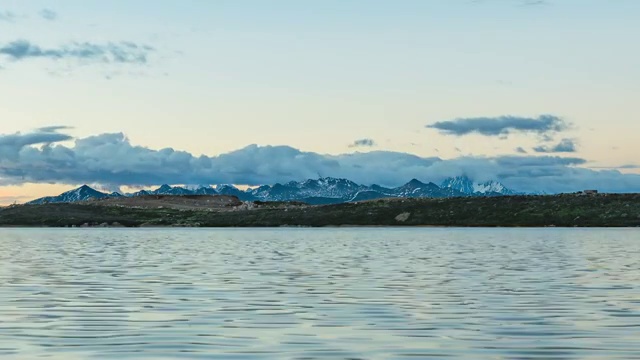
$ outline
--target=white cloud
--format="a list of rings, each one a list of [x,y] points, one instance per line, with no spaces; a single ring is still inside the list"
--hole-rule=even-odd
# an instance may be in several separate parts
[[[34,183],[99,184],[109,187],[124,185],[139,186],[164,184],[203,184],[230,183],[252,185],[267,184],[327,176],[347,178],[359,183],[397,186],[412,178],[438,182],[449,176],[466,175],[479,181],[496,179],[517,190],[526,191],[564,192],[592,188],[615,192],[640,192],[640,175],[623,174],[615,170],[599,171],[578,167],[586,163],[584,159],[573,157],[543,156],[516,156],[482,157],[468,156],[445,160],[436,157],[426,158],[406,153],[385,151],[331,155],[306,152],[287,146],[264,146],[250,145],[241,149],[217,156],[195,156],[189,153],[168,148],[157,150],[132,145],[123,133],[103,134],[74,140],[74,146],[65,146],[56,142],[71,139],[68,135],[53,131],[63,128],[46,128],[48,132],[40,131],[23,134],[0,135],[0,181],[6,184]]]

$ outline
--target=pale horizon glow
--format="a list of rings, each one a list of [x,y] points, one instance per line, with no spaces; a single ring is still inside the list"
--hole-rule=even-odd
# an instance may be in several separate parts
[[[512,156],[580,158],[586,161],[566,168],[622,173],[628,189],[640,189],[637,133],[636,104],[640,86],[640,49],[634,45],[640,37],[640,2],[633,0],[548,0],[534,3],[519,0],[385,1],[327,1],[311,3],[286,0],[267,2],[243,0],[206,2],[193,0],[144,2],[81,0],[55,1],[40,0],[26,1],[8,0],[0,3],[0,24],[0,170],[0,205],[61,193],[83,183],[26,176],[23,182],[12,174],[34,165],[23,158],[18,163],[10,149],[3,153],[2,136],[37,132],[39,128],[63,125],[71,128],[58,131],[74,138],[58,144],[74,149],[75,140],[103,134],[124,133],[131,145],[156,150],[170,148],[213,159],[251,146],[287,146],[323,159],[343,159],[345,154],[379,151],[411,154],[426,159],[438,157],[451,166],[461,163],[461,158],[496,158]],[[429,125],[468,119],[494,122],[512,115],[521,123],[548,115],[557,117],[571,126],[553,133],[516,129],[493,136],[482,130],[455,135]],[[399,181],[370,171],[373,180]],[[424,169],[424,181],[434,177],[435,168]],[[476,125],[465,121],[446,125],[451,127]],[[311,167],[305,172],[292,172],[292,177],[313,173]],[[589,183],[582,174],[580,185]]]

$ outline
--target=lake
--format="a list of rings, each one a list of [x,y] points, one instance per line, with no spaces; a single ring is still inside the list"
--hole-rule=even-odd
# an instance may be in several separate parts
[[[0,358],[101,359],[412,359],[433,358],[496,359],[640,359],[640,229],[556,229],[328,228],[324,229],[0,229]]]

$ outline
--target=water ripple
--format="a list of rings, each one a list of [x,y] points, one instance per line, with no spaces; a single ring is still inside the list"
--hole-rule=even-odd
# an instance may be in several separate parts
[[[640,231],[630,229],[375,229],[242,229],[218,230],[194,229],[2,229],[0,241],[0,357],[11,359],[46,357],[53,359],[386,359],[468,358],[479,359],[640,359]]]

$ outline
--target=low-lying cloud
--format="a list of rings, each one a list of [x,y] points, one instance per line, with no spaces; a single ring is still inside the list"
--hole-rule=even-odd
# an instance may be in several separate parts
[[[367,138],[363,138],[365,139],[361,139],[355,140],[351,145],[350,143],[349,147],[372,147],[376,145],[375,141],[373,139]]]
[[[72,59],[87,62],[113,64],[111,63],[132,64],[146,64],[150,53],[154,51],[152,47],[131,42],[112,42],[101,44],[86,42],[76,42],[59,47],[47,48],[34,44],[27,40],[17,40],[1,46],[0,47],[0,55],[8,58],[14,61],[23,61],[33,59],[47,59],[51,60]]]
[[[53,21],[57,19],[58,18],[58,14],[54,11],[50,9],[45,9],[47,8],[40,10],[38,13],[42,18],[49,21]]]
[[[9,11],[6,11],[0,10],[0,21],[4,21],[9,22],[13,21],[16,17],[17,16],[13,13]]]
[[[570,139],[562,139],[559,143],[552,146],[542,145],[534,147],[533,150],[538,153],[572,153],[577,151],[577,146],[574,140]]]
[[[26,146],[41,144],[54,143],[74,139],[69,135],[56,132],[55,127],[47,127],[34,132],[23,134],[19,133],[8,135],[4,135],[0,136],[0,161],[3,160],[3,156],[15,154],[15,150],[23,148]]]
[[[525,0],[522,2],[522,6],[539,6],[546,5],[550,4],[546,1],[544,0]]]
[[[569,124],[559,117],[552,115],[542,115],[534,118],[505,115],[507,116],[491,117],[459,118],[457,119],[437,122],[426,127],[438,130],[444,134],[460,136],[471,134],[478,134],[488,136],[502,136],[517,133],[532,133],[540,135],[550,134],[560,132],[566,130],[570,127]]]
[[[195,156],[187,152],[166,148],[158,150],[133,145],[123,133],[102,134],[73,140],[73,145],[64,145],[72,137],[60,132],[61,128],[46,128],[31,133],[0,135],[0,185],[28,183],[97,184],[112,188],[121,185],[136,186],[147,186],[163,184],[211,184],[228,183],[252,185],[268,184],[328,176],[346,178],[365,184],[375,183],[386,186],[397,186],[413,178],[437,182],[452,176],[466,175],[478,181],[497,180],[512,188],[522,191],[566,192],[592,188],[614,192],[640,192],[640,175],[624,174],[616,170],[597,171],[581,167],[587,163],[585,159],[574,157],[516,155],[493,157],[464,156],[448,160],[435,157],[422,157],[407,153],[384,151],[330,155],[302,151],[288,146],[264,146],[250,145],[238,150],[216,156]]]
[[[42,127],[37,129],[36,132],[41,132],[48,133],[57,132],[61,130],[65,130],[72,129],[73,127],[62,125],[52,125],[54,126],[50,126]]]
[[[604,166],[592,166],[589,168],[594,169],[621,169],[625,170],[636,169],[640,169],[640,165],[634,164],[622,164],[624,165]]]

